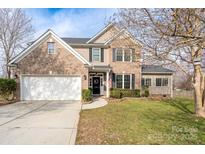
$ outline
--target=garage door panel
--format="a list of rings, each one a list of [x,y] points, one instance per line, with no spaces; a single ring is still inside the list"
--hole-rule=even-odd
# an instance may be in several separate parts
[[[25,100],[80,100],[81,98],[81,78],[79,77],[36,77],[26,76],[22,78],[22,99]]]

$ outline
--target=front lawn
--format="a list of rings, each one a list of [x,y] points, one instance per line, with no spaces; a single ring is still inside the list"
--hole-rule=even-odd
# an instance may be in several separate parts
[[[77,136],[76,144],[205,144],[205,119],[195,117],[193,114],[193,100],[180,98],[172,100],[160,101],[146,100],[140,99],[138,100],[134,99],[124,100],[120,102],[114,102],[110,103],[106,106],[101,108],[89,110],[85,110],[81,112]]]

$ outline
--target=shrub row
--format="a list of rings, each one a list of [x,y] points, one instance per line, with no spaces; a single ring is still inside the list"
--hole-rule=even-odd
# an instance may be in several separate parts
[[[92,100],[92,90],[90,89],[83,89],[82,92],[82,97],[83,101],[87,102]]]
[[[140,97],[140,90],[138,89],[133,90],[127,89],[120,89],[114,88],[116,89],[111,89],[110,97],[115,98],[131,97]]]
[[[5,99],[9,99],[9,97],[12,93],[12,96],[15,90],[16,90],[17,84],[15,80],[14,79],[10,79],[0,78],[0,95]]]

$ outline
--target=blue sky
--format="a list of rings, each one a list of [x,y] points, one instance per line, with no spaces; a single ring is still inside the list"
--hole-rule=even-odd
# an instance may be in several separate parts
[[[75,8],[67,9],[60,9],[57,8],[53,9],[25,9],[27,15],[32,18],[32,23],[35,30],[35,37],[37,37],[43,33],[48,29],[50,28],[51,29],[60,36],[63,37],[91,37],[103,28],[108,21],[110,17],[110,16],[114,15],[112,14],[118,10],[115,9],[83,9],[73,9]]]

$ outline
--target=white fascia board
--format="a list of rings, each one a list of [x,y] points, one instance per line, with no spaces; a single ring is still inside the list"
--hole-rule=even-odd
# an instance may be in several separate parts
[[[109,28],[114,25],[111,23],[109,24],[103,29],[95,35],[89,40],[86,42],[88,43],[92,42],[94,40],[107,30]]]
[[[42,35],[31,45],[17,56],[8,64],[11,65],[13,63],[17,63],[21,60],[27,55],[31,52],[44,40],[49,37],[49,35],[53,36],[53,38],[57,40],[60,44],[68,50],[77,58],[82,62],[85,64],[92,65],[89,62],[76,51],[70,46],[59,37],[51,30],[49,29],[47,32]]]

